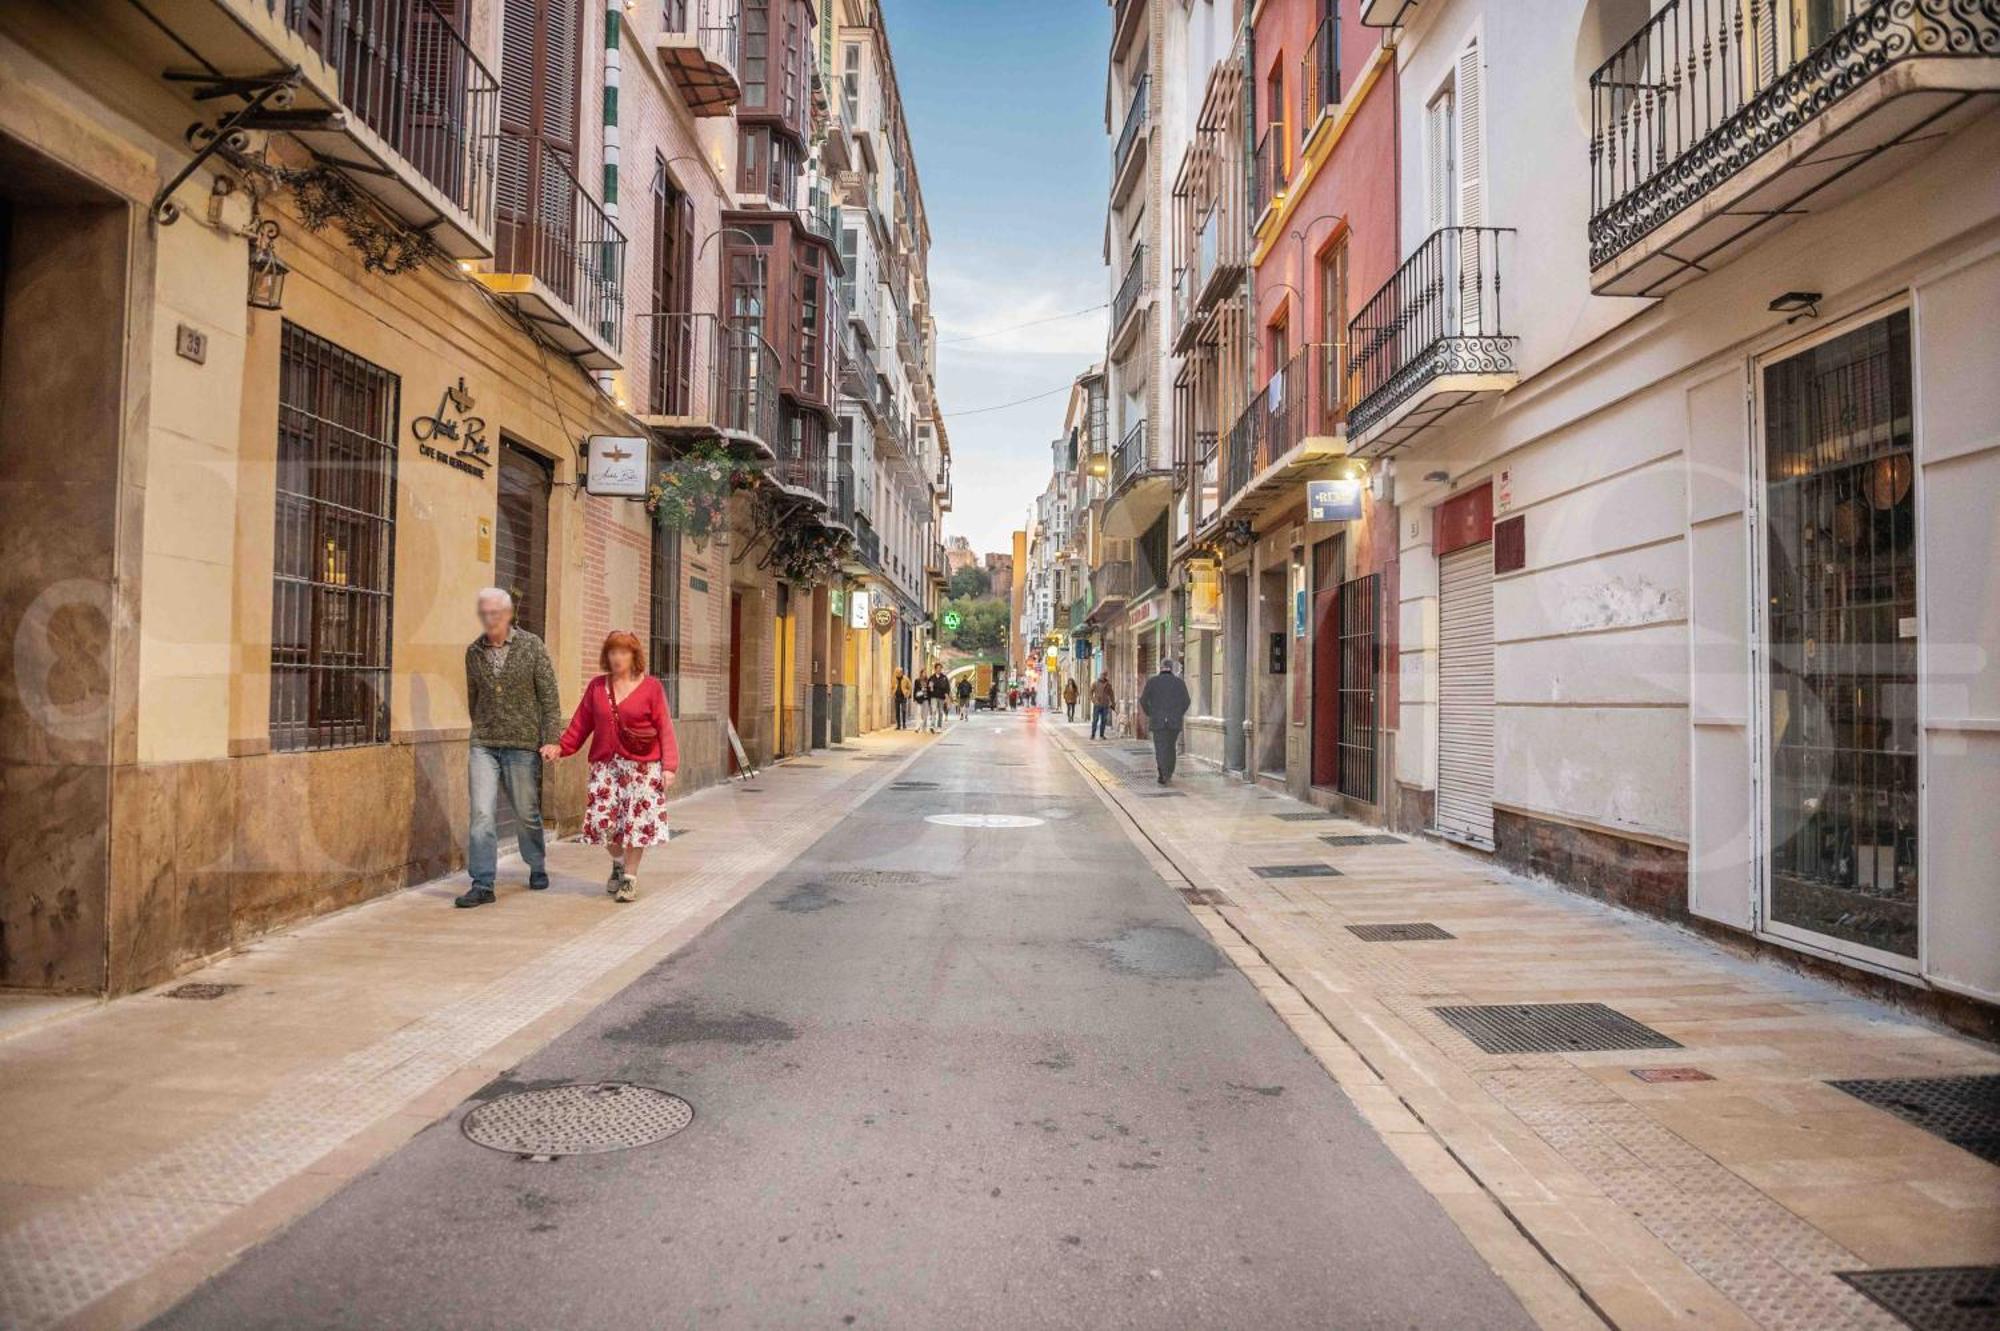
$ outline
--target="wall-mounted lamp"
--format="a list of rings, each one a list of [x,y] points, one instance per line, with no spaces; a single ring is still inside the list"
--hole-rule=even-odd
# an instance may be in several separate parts
[[[280,227],[275,221],[265,220],[255,225],[250,234],[248,305],[253,308],[274,311],[281,310],[284,285],[290,268],[277,254],[275,249]]]
[[[1805,291],[1788,291],[1773,299],[1768,306],[1769,311],[1787,315],[1787,325],[1800,319],[1818,317],[1817,307],[1822,293]]]
[[[1424,478],[1426,482],[1435,483],[1448,483],[1450,479],[1448,472],[1441,470],[1433,470],[1425,474]]]

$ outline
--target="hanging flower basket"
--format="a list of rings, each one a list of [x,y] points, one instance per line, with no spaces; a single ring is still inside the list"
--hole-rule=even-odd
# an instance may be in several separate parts
[[[658,525],[679,530],[699,541],[705,541],[721,524],[730,492],[746,479],[737,462],[720,439],[701,441],[659,469],[649,487],[645,505]]]
[[[784,525],[774,533],[770,561],[779,578],[791,583],[808,585],[839,576],[842,561],[850,552],[850,539],[809,520]]]

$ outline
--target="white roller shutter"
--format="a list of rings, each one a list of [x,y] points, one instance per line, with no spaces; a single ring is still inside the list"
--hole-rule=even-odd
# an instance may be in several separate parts
[[[1440,561],[1439,774],[1434,826],[1440,834],[1486,847],[1493,845],[1494,683],[1492,545],[1486,542],[1443,556]]]

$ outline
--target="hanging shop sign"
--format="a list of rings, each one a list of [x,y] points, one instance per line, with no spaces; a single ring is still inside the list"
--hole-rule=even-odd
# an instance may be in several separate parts
[[[857,589],[850,594],[848,601],[848,628],[858,630],[867,628],[870,622],[870,607],[871,593],[864,589]]]
[[[1365,479],[1349,478],[1307,481],[1307,521],[1314,522],[1354,521],[1362,518]]]
[[[411,436],[418,441],[421,455],[483,480],[491,461],[491,450],[485,436],[486,421],[472,413],[475,403],[461,375],[455,385],[445,388],[434,414],[415,418],[411,424]]]
[[[895,626],[896,616],[894,609],[886,605],[876,607],[871,611],[870,622],[875,631],[881,634],[886,634]]]
[[[650,467],[650,442],[643,437],[592,435],[586,441],[588,457],[585,488],[587,493],[597,496],[642,499],[647,496]]]
[[[962,615],[956,610],[946,610],[942,616],[942,625],[947,632],[955,633],[961,628],[963,621]]]

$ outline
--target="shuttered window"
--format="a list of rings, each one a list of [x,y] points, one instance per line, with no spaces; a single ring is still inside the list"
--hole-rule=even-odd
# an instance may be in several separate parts
[[[1466,229],[1460,235],[1458,315],[1463,333],[1477,337],[1482,331],[1481,285],[1484,279],[1480,233],[1470,228],[1484,227],[1483,158],[1483,74],[1480,48],[1476,41],[1468,44],[1457,61],[1454,91],[1456,127],[1456,191],[1455,224]]]
[[[649,394],[654,415],[684,416],[691,413],[696,321],[689,316],[692,301],[695,230],[693,199],[674,180],[663,158],[656,155],[652,195],[652,278],[651,309],[652,347]]]
[[[288,322],[283,326],[280,359],[269,736],[273,750],[292,751],[385,743],[389,737],[396,461],[399,377]]]
[[[651,671],[663,683],[671,714],[679,715],[679,700],[682,590],[684,581],[681,531],[655,522],[651,530],[651,622],[648,658]]]
[[[520,259],[553,246],[574,247],[571,201],[580,116],[580,66],[582,38],[580,0],[503,0],[500,94],[500,137],[496,181],[499,242],[505,261]]]
[[[1489,541],[1454,551],[1439,559],[1440,603],[1438,786],[1434,826],[1444,835],[1489,848],[1493,840],[1494,726],[1494,679],[1492,555]]]

